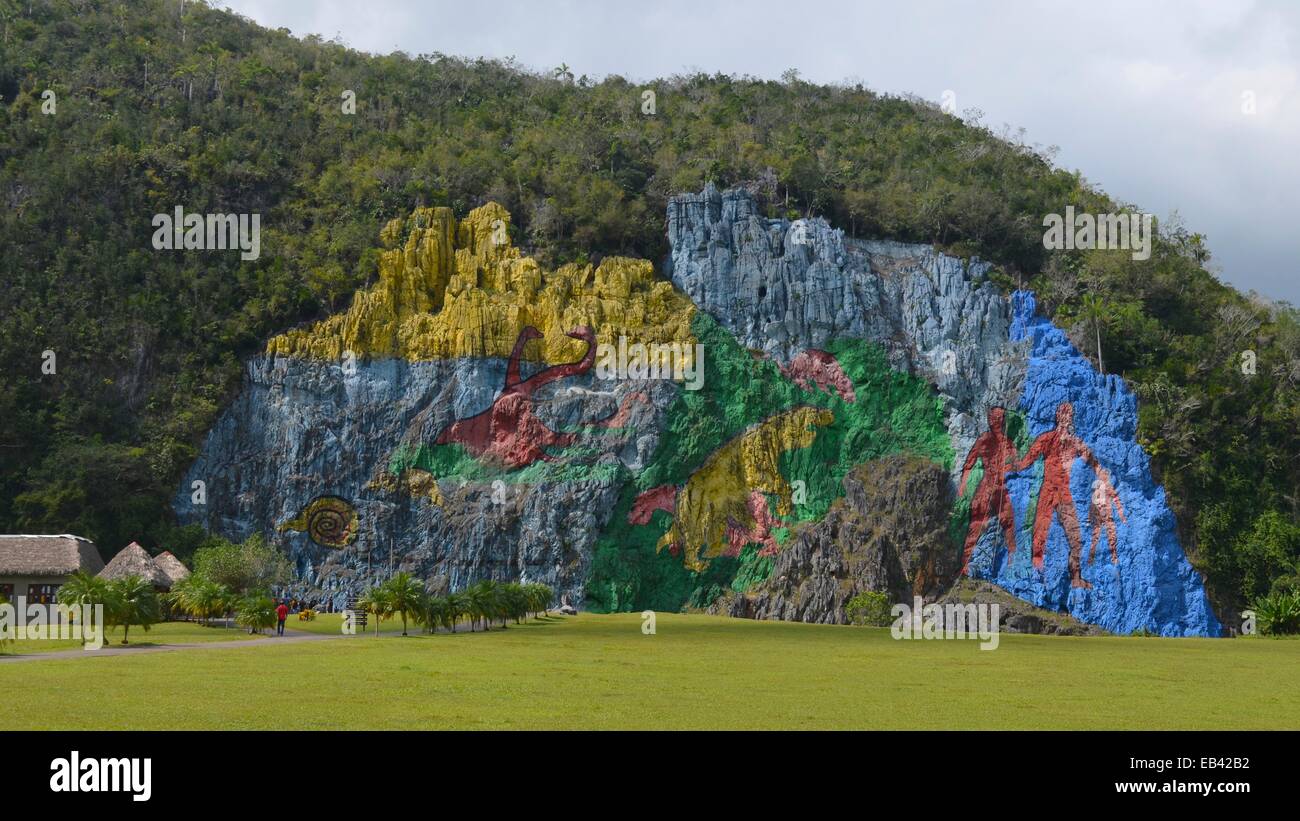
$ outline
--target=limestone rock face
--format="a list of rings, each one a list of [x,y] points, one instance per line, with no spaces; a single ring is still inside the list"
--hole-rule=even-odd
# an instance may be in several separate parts
[[[886,591],[894,602],[910,602],[914,595],[931,598],[951,584],[961,566],[959,551],[946,533],[952,501],[947,473],[933,461],[897,454],[861,465],[844,478],[845,496],[833,505],[821,521],[800,526],[776,558],[769,579],[753,590],[722,600],[713,610],[737,616],[828,623],[847,623],[845,604],[857,594],[870,591]]]
[[[668,206],[672,280],[700,309],[708,312],[749,348],[762,351],[785,366],[807,349],[820,349],[835,337],[867,338],[885,347],[893,367],[928,379],[944,399],[955,450],[966,453],[990,407],[1015,405],[1025,366],[1025,346],[1009,339],[1011,317],[1008,303],[991,283],[981,281],[989,266],[975,258],[968,263],[921,245],[847,239],[820,218],[794,221],[761,217],[754,197],[742,188],[721,192],[709,185],[703,192],[675,197]]]
[[[1120,378],[1100,375],[1022,292],[1007,299],[986,278],[988,264],[949,257],[928,246],[850,239],[821,219],[768,219],[749,193],[708,188],[670,200],[668,281],[656,278],[650,262],[619,258],[547,271],[509,243],[509,214],[492,203],[457,221],[448,209],[420,209],[384,228],[378,283],[357,293],[347,311],[269,340],[266,352],[249,361],[243,391],[220,417],[174,499],[178,517],[234,539],[262,532],[285,547],[298,569],[297,595],[334,606],[392,572],[406,569],[440,590],[458,590],[481,578],[545,582],[566,602],[616,609],[703,607],[753,617],[842,623],[845,603],[860,591],[886,591],[895,602],[939,598],[963,569],[963,535],[971,540],[970,576],[1025,603],[1015,629],[1045,625],[1035,606],[1122,634],[1143,628],[1167,635],[1218,635],[1200,578],[1181,551],[1169,508],[1136,436],[1136,400]],[[600,342],[628,351],[658,342],[693,352],[706,339],[698,393],[630,366],[611,378],[592,364]],[[997,449],[974,447],[1005,423]],[[1072,407],[1072,430],[1060,423],[1062,405]]]
[[[1098,475],[1083,456],[1072,456],[1066,502],[1073,506],[1079,529],[1078,557],[1083,585],[1072,583],[1069,565],[1073,545],[1060,509],[1043,530],[1042,566],[1035,565],[1030,546],[1039,539],[1034,525],[1044,504],[1041,461],[1009,476],[1008,489],[1016,512],[1018,549],[1012,555],[997,527],[984,531],[972,559],[972,575],[986,579],[1040,607],[1064,612],[1118,634],[1144,630],[1170,636],[1219,635],[1221,626],[1210,607],[1200,575],[1191,567],[1178,542],[1173,514],[1166,502],[1164,490],[1152,477],[1150,459],[1137,442],[1137,399],[1118,376],[1100,374],[1053,323],[1038,315],[1032,293],[1015,293],[1012,337],[1032,343],[1020,408],[1029,422],[1029,435],[1037,437],[1059,427],[1058,409],[1065,403],[1072,408],[1072,429],[1108,475],[1115,497],[1099,496]]]
[[[598,342],[616,344],[622,335],[637,343],[691,344],[690,321],[694,307],[666,282],[656,280],[649,261],[608,256],[598,266],[570,264],[548,272],[512,245],[508,236],[510,213],[493,202],[474,210],[458,224],[449,208],[417,208],[408,218],[391,221],[380,234],[388,249],[380,253],[378,283],[357,293],[350,308],[308,328],[292,330],[269,341],[268,354],[332,361],[392,357],[423,361],[469,356],[509,356],[521,332],[530,325],[542,333],[540,345],[525,351],[525,359],[555,363],[572,361],[582,356],[585,348],[568,334],[576,327],[591,327]]]
[[[540,581],[579,601],[593,543],[608,516],[619,488],[619,470],[638,468],[657,445],[656,419],[676,392],[670,383],[629,384],[612,391],[587,375],[542,389],[537,412],[551,425],[561,429],[609,413],[629,390],[644,390],[653,401],[634,405],[628,433],[597,441],[581,472],[565,464],[535,466],[525,482],[511,473],[436,477],[441,503],[385,478],[400,444],[431,441],[453,418],[471,415],[490,405],[505,376],[506,362],[497,358],[411,362],[392,358],[359,363],[350,374],[339,364],[263,354],[248,363],[244,390],[214,427],[173,502],[180,518],[237,540],[262,531],[286,548],[301,577],[295,592],[311,600],[343,607],[348,595],[397,570],[405,570],[454,590],[480,579]],[[306,529],[280,531],[321,496],[340,497],[352,505],[360,523],[355,539],[343,547],[317,543]],[[194,504],[193,485],[204,481],[204,505]]]
[[[1035,606],[1065,613],[1118,634],[1144,629],[1164,635],[1218,635],[1222,629],[1209,606],[1202,580],[1178,546],[1172,514],[1150,472],[1149,459],[1136,440],[1136,399],[1119,377],[1099,375],[1062,332],[1036,313],[1032,294],[1019,293],[1009,300],[982,279],[988,266],[976,260],[965,263],[924,246],[850,240],[820,219],[790,221],[763,217],[750,193],[708,189],[672,200],[668,219],[673,282],[747,346],[789,367],[837,337],[872,339],[886,349],[893,367],[927,379],[941,396],[956,461],[947,467],[955,490],[977,437],[989,431],[993,407],[1015,415],[1015,462],[1033,444],[1055,452],[1011,471],[976,460],[971,485],[994,499],[1003,498],[985,478],[995,469],[1009,496],[1016,551],[999,527],[968,521],[979,498],[959,499],[954,522],[977,537],[969,570]],[[817,621],[840,621],[844,615],[824,609],[843,605],[822,586],[826,567],[807,565],[787,585],[778,604],[757,600],[755,613]],[[1074,438],[1050,436],[1062,405],[1073,408]],[[895,592],[890,581],[875,577],[873,589]]]

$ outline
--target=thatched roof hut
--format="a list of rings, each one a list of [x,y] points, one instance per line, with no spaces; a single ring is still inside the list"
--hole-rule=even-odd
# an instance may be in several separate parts
[[[177,583],[190,575],[191,571],[169,551],[165,551],[154,558],[154,563],[169,579],[169,586]]]
[[[11,577],[52,577],[69,575],[79,570],[95,575],[105,567],[94,543],[82,537],[66,535],[0,535],[0,576]]]
[[[156,588],[164,590],[170,589],[172,582],[168,575],[160,568],[146,550],[137,543],[133,542],[115,555],[98,575],[102,578],[112,580],[133,576],[138,576],[148,581]]]

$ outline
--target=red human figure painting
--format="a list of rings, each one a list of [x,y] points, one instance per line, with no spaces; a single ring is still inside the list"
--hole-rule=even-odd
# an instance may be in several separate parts
[[[549,461],[554,458],[546,452],[547,448],[568,446],[578,439],[578,433],[555,431],[547,427],[535,413],[533,395],[540,387],[557,380],[586,373],[594,364],[596,349],[594,331],[589,327],[576,328],[566,335],[587,342],[587,352],[577,361],[545,368],[527,379],[521,379],[520,360],[527,342],[544,336],[534,326],[527,326],[521,331],[509,359],[503,390],[489,408],[473,416],[454,421],[438,435],[436,445],[460,444],[477,457],[486,457],[500,462],[514,470],[541,460]],[[649,401],[645,393],[637,392],[626,397],[617,411],[602,419],[587,423],[590,427],[611,428],[625,425],[632,400]]]
[[[1016,465],[1015,470],[1022,470],[1032,465],[1040,458],[1044,460],[1044,473],[1038,499],[1032,538],[1033,550],[1032,555],[1035,568],[1042,569],[1045,546],[1054,513],[1063,527],[1069,546],[1069,568],[1072,587],[1088,589],[1092,584],[1082,579],[1080,566],[1081,538],[1080,527],[1070,487],[1070,472],[1074,459],[1081,458],[1100,475],[1103,470],[1090,449],[1073,431],[1073,409],[1071,403],[1063,402],[1057,407],[1055,428],[1038,436],[1025,457]]]
[[[1018,455],[1015,445],[1005,434],[1005,410],[994,407],[988,413],[989,429],[978,438],[965,459],[958,494],[964,496],[968,477],[977,460],[982,460],[984,472],[971,501],[969,528],[964,545],[962,574],[968,575],[972,551],[986,527],[990,518],[996,516],[1004,532],[1009,554],[1014,554],[1016,548],[1014,511],[1006,485],[1006,475],[1013,467]]]
[[[1093,563],[1099,538],[1105,526],[1113,564],[1118,564],[1116,527],[1113,516],[1116,511],[1121,520],[1127,524],[1124,508],[1119,496],[1110,479],[1109,473],[1104,469],[1100,469],[1093,484],[1092,497],[1089,513],[1089,521],[1091,533],[1091,544],[1089,558],[1089,565]]]
[[[851,380],[833,355],[821,350],[809,349],[801,352],[792,359],[789,365],[777,365],[783,374],[794,382],[801,388],[810,392],[815,387],[824,391],[837,393],[845,402],[854,403],[856,399],[855,389]]]

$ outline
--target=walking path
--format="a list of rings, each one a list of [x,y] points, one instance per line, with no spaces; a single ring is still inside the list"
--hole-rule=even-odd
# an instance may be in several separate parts
[[[90,651],[79,649],[23,654],[0,654],[0,664],[40,660],[76,658],[94,658],[124,655],[138,655],[178,650],[201,649],[278,645],[339,638],[344,635],[312,633],[288,629],[285,636],[268,635],[257,638],[222,641],[195,642],[141,646],[105,645],[98,650]]]

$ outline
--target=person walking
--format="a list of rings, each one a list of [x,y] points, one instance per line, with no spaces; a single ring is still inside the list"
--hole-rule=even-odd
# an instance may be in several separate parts
[[[287,604],[282,601],[276,609],[277,618],[278,616],[277,633],[278,636],[284,636],[285,624],[289,610]]]

